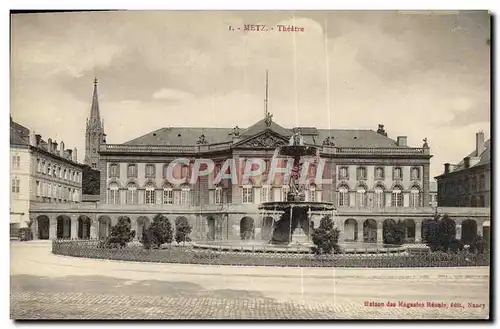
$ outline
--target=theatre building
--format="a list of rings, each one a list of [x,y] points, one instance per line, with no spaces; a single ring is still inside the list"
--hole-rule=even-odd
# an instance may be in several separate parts
[[[192,240],[269,239],[269,232],[265,229],[273,219],[259,213],[258,206],[261,202],[283,200],[288,191],[283,175],[277,174],[273,180],[268,179],[270,163],[276,148],[288,143],[294,131],[300,131],[305,144],[317,146],[322,161],[310,164],[307,171],[309,182],[306,186],[306,201],[325,201],[334,203],[337,207],[334,219],[344,241],[383,242],[384,228],[400,220],[406,223],[408,241],[423,241],[422,228],[427,220],[433,217],[436,210],[429,206],[429,168],[432,155],[426,140],[418,147],[408,146],[406,136],[389,137],[382,124],[376,130],[345,129],[320,129],[313,127],[284,127],[274,121],[269,113],[259,121],[245,128],[235,127],[221,128],[165,127],[121,144],[107,144],[99,114],[97,88],[95,84],[89,124],[98,130],[98,134],[87,133],[87,152],[93,152],[86,156],[100,172],[100,202],[81,204],[77,206],[63,205],[53,208],[41,206],[30,215],[35,219],[42,215],[49,217],[55,223],[59,215],[68,216],[73,221],[85,220],[91,223],[90,232],[85,237],[96,238],[106,236],[110,227],[121,215],[129,218],[138,237],[156,214],[163,214],[173,223],[186,219],[193,227]],[[468,208],[442,208],[438,212],[446,212],[455,221],[459,238],[463,222],[467,230],[481,231],[482,224],[489,219],[489,208],[476,208],[472,211]],[[262,175],[252,177],[245,183],[242,178],[246,160],[257,158],[265,160],[266,168]],[[213,181],[228,159],[235,159],[238,180],[234,183],[227,178],[217,184]],[[191,182],[195,160],[200,158],[212,160],[215,166],[212,172]],[[166,178],[169,164],[179,158],[188,159],[187,163],[173,166],[173,177],[187,179],[181,184],[174,184]],[[312,214],[312,220],[317,226],[323,214]],[[78,232],[71,231],[71,237],[81,236]],[[473,221],[477,226],[468,225],[467,219]],[[317,177],[331,179],[327,183]]]

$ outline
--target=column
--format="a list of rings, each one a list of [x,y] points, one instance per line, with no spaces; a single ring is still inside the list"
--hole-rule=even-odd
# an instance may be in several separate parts
[[[423,189],[422,204],[425,208],[429,206],[429,182],[430,172],[429,163],[426,163],[423,167],[423,173],[422,177],[423,181]]]
[[[363,221],[361,220],[362,221],[358,221],[357,226],[357,232],[358,230],[357,237],[357,242],[364,242],[364,238]]]
[[[377,222],[377,243],[379,244],[383,244],[383,223],[378,221]]]
[[[78,217],[74,216],[70,216],[71,224],[71,239],[77,239],[78,237]]]
[[[98,237],[97,231],[99,223],[98,222],[96,219],[91,219],[90,234],[90,238],[93,239],[97,239]]]
[[[415,223],[415,243],[421,243],[422,241],[421,233],[422,231],[422,220],[416,220]]]
[[[456,227],[456,239],[459,240],[461,239],[461,235],[462,229],[461,224],[457,224]]]
[[[57,219],[53,216],[49,216],[49,239],[56,239],[57,237]]]
[[[476,221],[477,227],[477,236],[483,236],[483,222],[481,221]]]

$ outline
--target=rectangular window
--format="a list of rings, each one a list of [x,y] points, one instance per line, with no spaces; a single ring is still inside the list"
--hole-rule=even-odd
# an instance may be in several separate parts
[[[146,178],[154,178],[155,176],[155,166],[153,165],[146,165]]]
[[[173,190],[171,189],[164,189],[163,192],[163,204],[173,204]]]
[[[308,190],[308,201],[313,202],[317,201],[316,200],[316,193],[315,189],[312,189]]]
[[[19,179],[16,177],[12,179],[12,193],[19,193]]]
[[[41,193],[39,192],[41,192],[40,183],[39,181],[36,181],[36,195],[37,197],[40,196]]]
[[[20,157],[19,155],[16,155],[12,156],[12,167],[15,169],[19,169],[20,167]]]
[[[344,180],[348,179],[348,167],[340,167],[339,174],[339,179],[343,179]]]
[[[393,171],[393,179],[396,180],[402,180],[402,168],[400,167],[395,167]]]
[[[183,205],[189,205],[190,203],[190,190],[188,189],[184,189],[182,190],[181,191],[180,200],[180,204]]]
[[[253,203],[253,188],[251,187],[243,187],[242,190],[242,203],[248,204]]]
[[[222,204],[222,188],[216,188],[215,191],[214,198],[215,204]]]
[[[127,173],[128,178],[137,178],[137,168],[135,164],[131,164],[127,166],[129,167],[128,168]]]
[[[271,201],[271,187],[269,186],[263,186],[261,190],[261,202],[267,202]]]
[[[411,169],[411,180],[419,180],[420,178],[420,172],[419,168],[414,167],[414,168]]]
[[[357,170],[357,180],[366,180],[367,178],[367,171],[365,167],[358,167]]]
[[[119,177],[118,176],[118,165],[116,164],[111,164],[110,167],[110,172],[109,176],[113,178]]]

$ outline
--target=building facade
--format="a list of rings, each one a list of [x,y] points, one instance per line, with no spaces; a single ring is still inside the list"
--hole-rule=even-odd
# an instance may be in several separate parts
[[[491,201],[491,140],[485,140],[483,131],[476,133],[476,148],[461,161],[457,164],[446,163],[444,166],[444,173],[436,178],[438,182],[438,202],[440,206],[451,207],[490,207]]]
[[[238,240],[245,236],[257,240],[268,240],[270,234],[263,228],[277,219],[278,214],[262,214],[257,207],[263,202],[284,200],[289,190],[284,173],[272,174],[271,166],[283,171],[287,164],[282,161],[273,162],[276,147],[288,144],[295,131],[299,131],[305,145],[316,146],[320,155],[306,166],[305,197],[307,201],[326,201],[338,206],[334,216],[335,224],[341,231],[341,242],[383,243],[388,227],[401,220],[405,224],[407,241],[425,242],[425,225],[437,212],[448,214],[455,222],[457,239],[461,237],[464,231],[483,234],[483,225],[489,222],[490,215],[489,208],[443,208],[432,203],[429,172],[431,153],[426,139],[421,147],[410,147],[405,136],[390,139],[382,124],[375,130],[360,130],[318,129],[314,127],[302,127],[286,128],[273,121],[269,113],[261,120],[247,128],[217,128],[167,127],[149,133],[122,144],[107,144],[98,107],[97,84],[95,80],[90,120],[86,132],[86,161],[100,171],[100,194],[98,202],[94,199],[78,204],[39,205],[30,212],[35,236],[42,237],[38,232],[49,230],[49,238],[98,238],[107,236],[111,227],[122,217],[128,218],[139,239],[156,214],[163,214],[174,224],[180,221],[188,221],[193,227],[191,238],[195,240]],[[245,171],[254,170],[254,159],[262,159],[257,166],[265,168],[259,175],[245,177]],[[316,227],[324,214],[310,213],[310,218]],[[209,159],[214,168],[204,167],[202,159]],[[193,177],[199,170],[206,170],[210,174]],[[224,173],[228,178],[217,181],[218,173]]]
[[[58,147],[58,143],[49,138],[46,142],[38,135],[11,119],[10,127],[11,191],[11,207],[10,212],[11,236],[18,236],[19,229],[27,227],[30,221],[30,213],[32,208],[41,203],[51,204],[64,203],[71,204],[80,202],[82,187],[82,172],[81,167],[77,162],[77,149],[65,149],[62,141]],[[49,231],[43,231],[41,237],[48,237]]]

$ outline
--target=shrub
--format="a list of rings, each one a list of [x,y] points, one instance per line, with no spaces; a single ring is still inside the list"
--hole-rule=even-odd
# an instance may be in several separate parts
[[[440,250],[445,252],[449,251],[452,244],[455,249],[457,245],[455,236],[456,234],[455,224],[453,220],[449,218],[446,213],[440,220],[438,215],[434,220],[428,225],[427,244],[431,249],[432,251],[436,251]]]
[[[184,242],[188,242],[192,240],[189,237],[190,232],[191,234],[192,228],[192,227],[185,218],[178,218],[176,221],[176,229],[175,240],[177,243]]]
[[[108,237],[105,241],[106,246],[111,247],[123,247],[134,238],[135,234],[135,230],[131,230],[131,223],[129,218],[125,217],[119,217],[117,224],[111,227],[110,233]]]
[[[478,235],[479,236],[476,236],[474,240],[470,245],[470,252],[477,253],[485,253],[486,249],[486,244],[482,236]]]
[[[162,244],[167,243],[171,243],[173,235],[172,228],[170,221],[164,215],[158,214],[153,218],[153,222],[148,228],[143,231],[142,240],[143,245],[147,250],[152,246],[159,248]]]
[[[33,240],[33,236],[32,231],[30,227],[23,227],[25,228],[20,228],[19,233],[19,237],[20,241],[28,241]]]
[[[315,246],[310,249],[316,254],[323,254],[340,253],[340,248],[338,244],[338,240],[340,231],[336,228],[335,228],[332,220],[330,216],[326,216],[321,219],[319,227],[312,232],[312,239]]]

